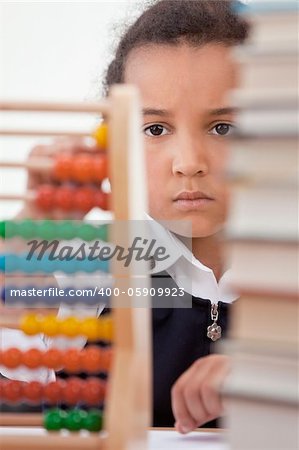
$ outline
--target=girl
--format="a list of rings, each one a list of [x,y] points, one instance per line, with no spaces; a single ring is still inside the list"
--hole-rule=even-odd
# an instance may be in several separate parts
[[[190,221],[192,226],[192,254],[185,245],[189,238],[175,235],[165,229],[165,238],[179,249],[179,258],[167,270],[170,284],[179,284],[180,274],[188,275],[191,286],[185,288],[192,297],[192,309],[156,308],[152,311],[154,364],[154,426],[172,426],[175,421],[178,431],[185,433],[218,417],[223,412],[218,393],[219,386],[228,369],[226,357],[218,355],[206,356],[213,352],[213,339],[220,337],[220,327],[224,335],[227,327],[229,304],[236,296],[227,288],[224,257],[219,238],[227,215],[228,194],[223,175],[227,154],[227,142],[234,124],[234,111],[227,101],[227,94],[237,86],[237,70],[231,55],[232,47],[243,42],[248,34],[248,25],[232,11],[231,1],[183,0],[162,0],[153,3],[125,33],[108,68],[104,83],[105,94],[114,83],[128,83],[136,85],[140,91],[143,113],[143,131],[146,153],[149,194],[149,211],[152,218],[158,220]],[[51,154],[67,150],[73,152],[84,148],[84,142],[68,142],[37,148],[34,153]],[[38,212],[26,204],[21,216],[39,218]],[[29,177],[30,188],[34,189],[41,180]]]

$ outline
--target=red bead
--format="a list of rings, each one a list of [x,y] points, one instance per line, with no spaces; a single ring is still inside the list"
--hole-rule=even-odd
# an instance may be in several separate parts
[[[63,399],[66,404],[71,405],[75,405],[81,400],[83,389],[84,391],[84,381],[77,377],[70,377],[67,382],[65,387],[63,390]]]
[[[56,381],[48,383],[45,387],[44,385],[43,396],[45,401],[49,402],[49,404],[52,404],[61,403],[63,399],[63,395],[66,384],[66,382],[62,380],[56,380]]]
[[[83,367],[85,372],[90,373],[96,373],[101,371],[102,365],[102,350],[99,348],[95,346],[88,346],[82,353],[82,365]]]
[[[23,396],[23,383],[18,381],[12,380],[6,380],[3,391],[3,396],[5,400],[12,403],[17,402],[21,400]]]
[[[43,386],[40,382],[36,381],[32,381],[28,383],[24,383],[23,388],[23,397],[26,403],[31,403],[36,404],[41,402],[43,395]]]
[[[42,363],[42,353],[40,350],[33,348],[34,349],[30,349],[25,352],[24,353],[22,357],[22,363],[26,366],[31,369],[34,369],[40,367]]]
[[[54,202],[54,197],[55,189],[53,186],[49,185],[42,185],[44,186],[40,186],[36,194],[36,204],[40,209],[45,210],[49,210],[53,208]]]
[[[94,195],[94,200],[95,206],[96,206],[103,210],[109,210],[110,195],[98,189]]]
[[[48,350],[43,354],[42,359],[42,364],[46,367],[50,369],[57,370],[61,368],[62,368],[63,364],[62,359],[62,354],[60,350],[54,348]]]
[[[107,156],[105,155],[98,155],[93,158],[92,172],[91,176],[94,181],[101,181],[106,178],[108,177],[108,163]]]
[[[95,205],[94,198],[95,194],[95,190],[87,187],[82,187],[84,188],[76,189],[74,196],[74,209],[78,210],[79,211],[87,212],[92,209]]]
[[[22,360],[22,353],[19,349],[15,348],[9,348],[11,349],[3,350],[1,360],[3,361],[0,363],[8,368],[13,369],[17,367],[21,364]]]
[[[55,207],[59,208],[65,211],[69,211],[73,209],[73,205],[74,203],[73,199],[74,195],[74,189],[68,186],[62,186],[58,188],[57,188],[55,193],[54,200]]]
[[[107,349],[103,350],[102,363],[102,368],[103,372],[109,372],[112,363],[113,351],[111,348],[105,348]]]
[[[81,356],[83,352],[81,354],[81,351],[77,349],[69,349],[69,350],[65,352],[65,354],[63,358],[63,365],[66,371],[70,372],[71,373],[77,373],[81,371],[82,369]]]
[[[70,180],[72,177],[72,169],[73,157],[69,155],[60,155],[56,157],[53,170],[53,177],[59,180],[62,181]]]
[[[82,400],[86,405],[93,406],[98,406],[103,403],[105,396],[106,391],[105,386],[106,383],[102,380],[96,378],[90,377],[92,378],[87,379],[85,383],[85,386],[82,392]]]
[[[72,164],[72,178],[77,181],[84,183],[88,182],[92,180],[93,168],[93,163],[94,165],[93,159],[90,155],[86,155],[82,154],[75,157]]]

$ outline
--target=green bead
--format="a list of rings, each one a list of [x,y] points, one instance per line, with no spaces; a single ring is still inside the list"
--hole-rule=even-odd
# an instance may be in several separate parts
[[[64,221],[59,224],[57,232],[57,238],[60,239],[65,239],[67,240],[72,239],[76,237],[76,231],[77,233],[76,227],[72,221]]]
[[[1,238],[5,238],[5,237],[6,231],[5,233],[6,225],[6,221],[0,221],[0,236]]]
[[[85,241],[91,241],[97,238],[97,230],[92,225],[88,224],[83,224],[78,228],[78,232],[77,233],[78,237]]]
[[[44,426],[47,430],[52,431],[57,431],[63,429],[65,426],[65,422],[67,418],[67,414],[65,411],[58,408],[53,408],[48,411],[44,416]]]
[[[65,428],[69,430],[70,431],[78,431],[82,429],[84,421],[88,415],[88,413],[84,410],[78,409],[74,409],[69,411],[68,412],[68,413],[64,423],[65,424]]]
[[[108,240],[108,225],[101,225],[97,230],[97,238],[102,241],[107,242]]]
[[[4,233],[6,238],[11,238],[17,236],[19,233],[19,226],[17,222],[11,221],[9,220],[5,222],[5,229]]]
[[[57,239],[57,227],[56,223],[50,220],[46,220],[39,222],[38,229],[37,233],[39,237],[46,240],[50,240]]]
[[[21,221],[19,224],[19,236],[23,237],[21,238],[30,239],[36,237],[36,223],[29,219],[28,219]]]
[[[83,422],[83,428],[91,432],[97,432],[102,430],[103,420],[103,415],[101,411],[99,410],[93,409],[89,411],[87,416]]]

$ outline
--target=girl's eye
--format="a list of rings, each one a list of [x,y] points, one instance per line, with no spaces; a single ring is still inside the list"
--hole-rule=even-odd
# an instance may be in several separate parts
[[[218,124],[211,129],[209,133],[210,134],[218,136],[226,136],[231,135],[235,128],[233,125],[225,123],[221,123],[219,124]]]
[[[158,137],[167,134],[167,129],[163,126],[158,124],[154,124],[144,129],[144,133],[148,136],[153,137]]]

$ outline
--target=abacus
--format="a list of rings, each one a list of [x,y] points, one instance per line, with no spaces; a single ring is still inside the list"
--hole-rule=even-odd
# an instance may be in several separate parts
[[[31,313],[18,320],[15,316],[7,314],[0,319],[0,327],[11,327],[19,329],[31,336],[42,333],[47,337],[65,336],[70,339],[79,335],[91,341],[113,342],[113,346],[98,347],[95,343],[82,350],[71,348],[64,350],[51,348],[44,351],[34,348],[23,351],[15,347],[0,351],[0,364],[12,369],[22,366],[29,369],[44,368],[55,370],[63,369],[71,375],[68,380],[54,380],[46,384],[35,381],[27,383],[11,380],[0,381],[0,395],[7,402],[17,402],[20,398],[36,405],[42,401],[53,407],[44,418],[34,415],[34,425],[40,425],[43,421],[49,431],[37,436],[1,436],[1,449],[92,449],[123,450],[134,448],[143,449],[146,444],[146,429],[150,424],[151,397],[150,380],[150,327],[148,298],[142,297],[142,308],[134,308],[135,298],[124,294],[121,298],[112,296],[113,319],[109,316],[79,318],[75,317],[59,318],[55,314],[41,315],[34,302],[22,301],[23,306],[31,308]],[[1,195],[0,200],[21,200],[25,198],[32,200],[45,216],[54,209],[61,209],[66,213],[77,211],[85,213],[95,206],[105,210],[112,210],[116,221],[143,220],[147,207],[146,202],[145,173],[140,132],[139,101],[135,88],[128,86],[113,86],[108,98],[100,102],[79,104],[18,102],[0,102],[0,111],[64,112],[102,114],[105,121],[91,136],[96,140],[99,152],[71,157],[62,154],[54,160],[42,157],[30,157],[26,163],[4,162],[0,167],[22,168],[48,173],[54,182],[40,187],[37,192],[28,192],[25,196]],[[131,238],[130,227],[110,228],[106,225],[97,226],[72,220],[54,221],[48,220],[36,221],[28,219],[24,220],[0,222],[0,238],[8,240],[12,238],[27,239],[33,238],[70,240],[76,238],[120,243],[127,248]],[[25,260],[23,255],[9,252],[0,256],[0,271],[9,273],[49,274],[57,270],[72,274],[83,269],[75,264],[59,264],[46,258],[42,260]],[[127,268],[118,261],[99,261],[95,263],[84,261],[84,271],[91,273],[99,269],[103,274],[109,271],[114,278],[114,286],[125,292],[136,284],[134,263]],[[16,129],[12,130],[0,130],[0,135],[27,136],[90,135],[90,132],[82,133]],[[2,414],[1,424],[21,425],[32,424],[32,419],[27,414]],[[109,175],[113,188],[111,195],[102,191],[102,182]],[[96,373],[110,371],[108,389],[106,381],[94,377]],[[43,299],[49,307],[59,306],[59,297]],[[149,283],[146,263],[142,263],[144,286]],[[97,408],[106,398],[104,419]],[[71,407],[68,411],[57,408],[59,401]],[[83,380],[75,375],[83,371],[91,378]],[[2,300],[7,299],[7,285],[1,292]],[[93,298],[86,306],[97,304],[98,299]],[[31,285],[22,286],[22,290],[31,289]],[[78,403],[84,404],[85,409],[78,408]],[[40,298],[36,304],[40,308]]]

